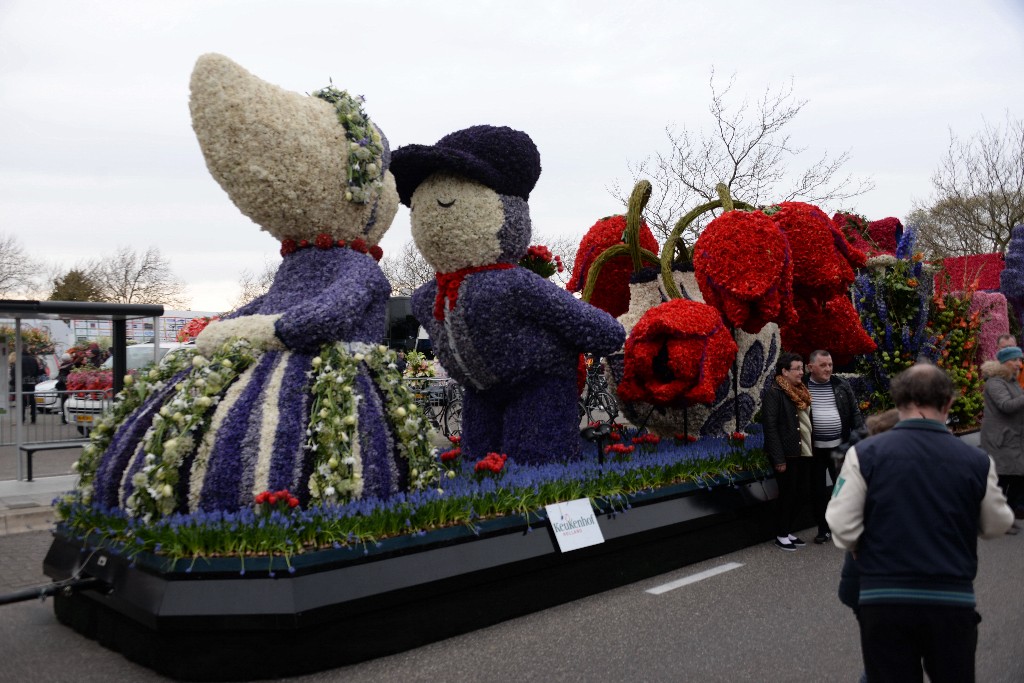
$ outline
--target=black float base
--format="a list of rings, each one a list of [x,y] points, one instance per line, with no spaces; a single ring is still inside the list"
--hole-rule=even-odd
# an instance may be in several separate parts
[[[49,577],[63,580],[76,572],[101,578],[110,588],[109,592],[87,591],[54,599],[58,620],[134,661],[170,677],[186,680],[238,680],[292,676],[336,667],[413,648],[708,559],[773,538],[774,482],[746,481],[738,485],[719,484],[710,490],[685,485],[636,498],[628,512],[598,517],[605,543],[562,554],[546,521],[534,522],[531,532],[523,519],[485,522],[478,536],[463,529],[430,533],[413,543],[386,545],[366,554],[362,548],[325,551],[306,555],[293,574],[248,568],[241,576],[237,559],[196,566],[186,573],[177,566],[164,570],[140,557],[133,566],[114,552],[84,548],[84,542],[57,535],[43,566]]]

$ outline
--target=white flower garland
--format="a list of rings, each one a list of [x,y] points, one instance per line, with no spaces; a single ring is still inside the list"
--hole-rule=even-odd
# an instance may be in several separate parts
[[[429,440],[429,425],[419,406],[415,402],[413,391],[403,380],[396,363],[397,354],[383,346],[378,346],[366,356],[366,362],[377,377],[377,383],[385,395],[385,405],[390,410],[389,415],[397,433],[399,454],[407,460],[409,466],[410,488],[422,489],[440,480],[442,471]]]
[[[261,355],[244,339],[236,339],[224,346],[209,359],[197,354],[192,359],[193,370],[177,387],[173,398],[161,408],[143,439],[144,465],[131,479],[135,489],[125,502],[126,512],[131,516],[141,516],[146,520],[170,514],[177,505],[175,491],[184,457],[194,449],[194,432],[204,431],[208,421],[208,415],[235,379]]]
[[[312,359],[313,397],[310,420],[305,448],[313,453],[313,470],[308,483],[311,500],[331,504],[360,497],[363,489],[362,464],[359,450],[358,421],[358,403],[360,398],[355,391],[355,382],[359,369],[360,354],[351,355],[343,343],[325,345],[320,354]]]
[[[440,478],[440,468],[429,441],[428,426],[409,389],[404,384],[396,363],[397,355],[383,346],[337,343],[324,347],[319,356],[313,358],[313,404],[306,448],[314,452],[313,471],[309,481],[310,496],[314,500],[332,504],[358,498],[362,495],[364,486],[359,448],[358,396],[355,391],[355,382],[361,362],[366,362],[384,396],[384,409],[398,436],[398,452],[409,464],[411,488],[423,488]]]
[[[83,447],[81,457],[72,466],[72,470],[80,475],[77,487],[77,493],[82,503],[89,504],[92,500],[94,489],[94,481],[101,457],[109,446],[119,426],[123,423],[124,419],[143,404],[151,395],[163,388],[166,381],[189,366],[195,353],[193,349],[184,349],[166,355],[157,366],[136,375],[127,375],[124,379],[124,388],[115,397],[112,403],[99,419],[90,434],[90,442]]]

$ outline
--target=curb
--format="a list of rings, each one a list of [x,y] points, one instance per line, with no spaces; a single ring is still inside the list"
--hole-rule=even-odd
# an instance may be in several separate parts
[[[54,510],[50,506],[38,507],[9,511],[5,514],[0,515],[0,536],[36,531],[46,531],[51,529],[55,520]]]

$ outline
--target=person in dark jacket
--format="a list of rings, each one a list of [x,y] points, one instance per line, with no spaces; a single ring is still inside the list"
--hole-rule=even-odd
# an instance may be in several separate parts
[[[767,388],[762,404],[762,419],[766,454],[775,471],[778,485],[778,507],[776,548],[786,551],[793,551],[806,544],[793,534],[796,516],[808,497],[812,467],[811,419],[810,411],[811,397],[807,388],[803,383],[803,362],[799,355],[792,353],[782,353],[777,363],[775,381]]]
[[[23,348],[21,358],[21,366],[22,372],[21,381],[22,413],[21,418],[24,423],[26,410],[30,411],[31,423],[35,424],[37,413],[35,398],[35,389],[39,376],[43,374],[43,370],[38,360]],[[10,370],[12,388],[15,383],[16,366],[11,365]]]
[[[809,356],[807,366],[808,374],[806,382],[811,395],[814,408],[812,415],[813,439],[813,467],[811,477],[811,494],[815,520],[818,527],[814,542],[821,545],[832,538],[825,517],[825,510],[831,491],[825,484],[825,473],[829,473],[832,483],[836,480],[837,473],[832,456],[833,449],[849,439],[852,431],[863,427],[864,423],[853,391],[847,381],[833,374],[833,363],[831,355],[827,350],[815,350]]]
[[[849,450],[826,513],[835,545],[853,552],[861,577],[858,602],[862,649],[868,681],[922,681],[922,667],[933,683],[973,681],[979,620],[972,583],[977,571],[977,537],[993,538],[1004,533],[1014,518],[997,483],[995,466],[988,454],[957,439],[944,425],[956,393],[948,374],[932,364],[919,363],[893,378],[890,390],[901,420],[890,431],[864,440]]]

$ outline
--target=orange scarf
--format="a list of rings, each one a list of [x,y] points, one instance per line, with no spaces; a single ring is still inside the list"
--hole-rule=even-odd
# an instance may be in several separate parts
[[[805,410],[811,406],[811,397],[808,387],[802,383],[795,386],[780,375],[777,375],[775,379],[778,386],[793,402],[799,410]]]

